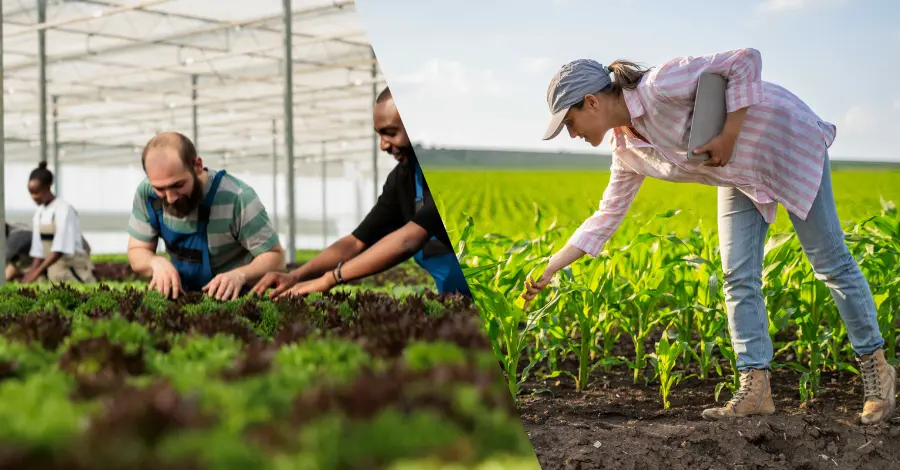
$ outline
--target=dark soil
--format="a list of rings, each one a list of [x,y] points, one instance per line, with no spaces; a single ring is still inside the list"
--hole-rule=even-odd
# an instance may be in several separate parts
[[[658,385],[632,384],[632,373],[626,368],[619,368],[608,374],[595,374],[594,381],[584,392],[576,392],[569,378],[544,382],[527,382],[522,386],[521,415],[543,469],[717,469],[900,469],[900,418],[878,426],[862,426],[856,417],[863,403],[862,384],[855,375],[826,373],[822,377],[823,389],[817,398],[801,405],[798,392],[799,375],[786,369],[773,372],[773,393],[777,410],[774,415],[741,419],[730,422],[707,422],[699,416],[704,408],[714,405],[715,379],[703,381],[695,379],[686,380],[674,388],[670,396],[671,408],[664,411]],[[726,388],[719,397],[720,404],[731,397]]]

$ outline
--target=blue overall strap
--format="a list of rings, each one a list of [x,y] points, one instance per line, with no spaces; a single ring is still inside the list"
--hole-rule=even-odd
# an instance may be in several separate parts
[[[223,177],[227,172],[224,170],[219,170],[215,175],[209,191],[200,207],[200,213],[198,216],[198,222],[203,221],[203,223],[208,223],[212,204],[214,200]]]
[[[425,257],[424,250],[419,250],[414,256],[415,262],[432,276],[439,294],[450,293],[459,293],[465,295],[472,296],[456,256],[453,252]],[[424,183],[424,176],[417,161],[415,168],[416,206],[417,212],[424,201],[423,191]],[[427,243],[444,245],[436,237],[432,236]]]
[[[416,197],[415,201],[417,206],[424,201],[423,193],[423,189],[424,183],[423,184],[424,177],[420,166],[417,161],[415,164],[415,181]]]
[[[414,170],[415,190],[415,212],[418,212],[423,201],[423,191],[420,178],[420,174],[421,174],[418,162],[416,162]],[[420,250],[414,254],[414,259],[416,263],[425,268],[422,262],[424,256],[422,250]]]
[[[211,260],[210,256],[207,230],[211,213],[211,207],[217,193],[222,178],[225,174],[225,170],[219,170],[215,176],[209,191],[199,209],[198,218],[197,233],[198,237],[202,239],[201,252],[202,250],[203,275],[204,279],[209,279],[202,283],[204,285],[211,281],[214,276],[212,270]]]

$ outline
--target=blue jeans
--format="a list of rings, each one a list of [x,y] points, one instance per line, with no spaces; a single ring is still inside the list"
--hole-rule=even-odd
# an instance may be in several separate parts
[[[724,275],[724,290],[731,338],[739,370],[768,368],[773,355],[773,346],[768,331],[768,318],[762,290],[762,270],[765,240],[769,225],[749,198],[735,188],[719,187],[718,192],[718,226]],[[817,278],[826,284],[846,325],[849,339],[856,355],[867,355],[882,347],[884,343],[877,322],[876,307],[868,284],[844,240],[844,235],[836,210],[831,180],[829,159],[826,155],[822,181],[814,202],[805,221],[792,214],[789,215],[797,236]]]

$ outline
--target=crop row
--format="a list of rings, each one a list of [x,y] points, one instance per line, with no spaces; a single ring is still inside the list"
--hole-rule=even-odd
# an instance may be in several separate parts
[[[332,469],[343,468],[451,468],[489,464],[501,468],[538,468],[527,437],[497,371],[497,363],[470,300],[462,297],[412,294],[402,299],[363,290],[272,301],[249,297],[225,303],[190,294],[170,302],[157,293],[130,288],[59,286],[44,290],[7,286],[0,290],[0,456],[1,468],[274,468]]]
[[[517,396],[519,385],[530,377],[541,380],[563,376],[571,377],[578,389],[589,388],[594,372],[619,367],[631,368],[635,384],[659,383],[664,407],[673,388],[683,379],[719,380],[717,392],[739,384],[734,370],[735,356],[730,344],[722,286],[723,276],[715,228],[673,223],[680,211],[674,210],[651,217],[630,216],[597,259],[586,257],[560,272],[551,286],[536,299],[528,311],[522,310],[521,295],[527,276],[539,276],[549,257],[565,243],[572,227],[557,226],[537,211],[531,238],[513,238],[495,233],[478,233],[474,218],[468,216],[458,231],[458,253],[496,353],[502,358],[511,395]],[[775,345],[774,369],[789,368],[799,372],[801,401],[818,394],[822,370],[858,374],[846,330],[828,288],[816,278],[791,228],[770,232],[766,245],[763,280],[771,336]],[[878,321],[886,341],[886,355],[895,363],[900,305],[900,276],[895,268],[900,262],[900,220],[892,203],[884,202],[882,212],[847,226],[846,239],[870,284],[878,310]],[[631,353],[622,354],[622,344],[629,344]]]

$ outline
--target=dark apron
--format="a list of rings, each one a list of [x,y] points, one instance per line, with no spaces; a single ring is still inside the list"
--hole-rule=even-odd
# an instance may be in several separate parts
[[[64,255],[56,262],[47,268],[46,273],[46,279],[51,282],[70,282],[89,283],[96,282],[93,272],[93,267],[90,257],[89,246],[85,244],[83,239],[83,253],[77,253],[73,255]],[[55,212],[49,224],[44,224],[39,226],[42,245],[45,259],[52,253],[52,244],[56,234]]]
[[[180,277],[182,288],[185,292],[198,292],[214,278],[211,265],[207,230],[209,222],[211,206],[226,170],[221,170],[216,173],[209,191],[199,209],[197,227],[193,233],[185,233],[174,231],[164,223],[163,210],[163,202],[155,193],[151,193],[147,201],[150,223],[164,241],[167,252],[170,256],[172,262]]]

